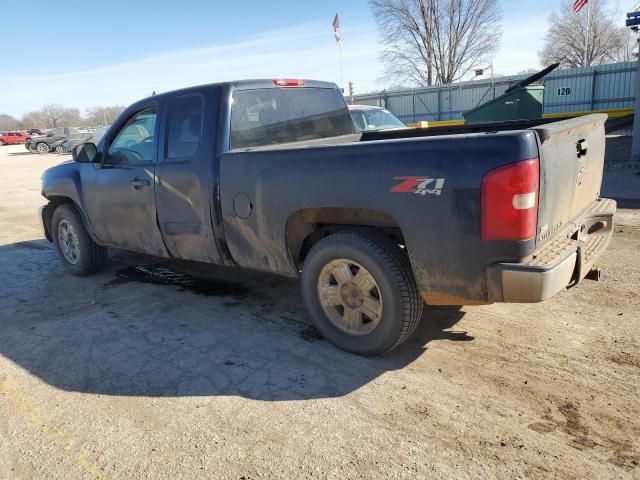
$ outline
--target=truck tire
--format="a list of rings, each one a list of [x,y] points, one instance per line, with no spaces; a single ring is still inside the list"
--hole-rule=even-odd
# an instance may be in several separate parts
[[[98,245],[91,239],[77,210],[72,204],[64,204],[57,207],[53,214],[51,225],[51,231],[54,244],[59,257],[67,271],[76,276],[85,276],[99,271],[104,265],[106,258],[106,248]]]
[[[66,149],[63,145],[59,145],[55,147],[55,152],[58,154],[63,154],[67,153],[66,150]]]
[[[329,235],[317,243],[311,250],[305,260],[302,273],[302,291],[304,303],[320,333],[333,344],[344,350],[361,355],[372,356],[389,351],[403,343],[415,330],[422,316],[423,303],[414,279],[409,260],[396,243],[387,237],[376,232],[363,230],[350,230]]]
[[[6,145],[5,144],[5,142],[4,141],[0,139],[0,146]]]
[[[49,153],[50,149],[48,145],[47,144],[43,142],[40,142],[36,144],[35,148],[38,153],[41,154]]]

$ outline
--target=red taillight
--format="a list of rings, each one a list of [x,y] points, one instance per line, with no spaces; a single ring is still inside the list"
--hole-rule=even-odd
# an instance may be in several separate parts
[[[286,87],[300,87],[305,85],[305,81],[302,79],[273,79],[273,83],[277,86]]]
[[[490,172],[483,178],[481,194],[481,236],[484,241],[501,240],[526,240],[535,236],[536,232],[539,183],[539,159],[535,158],[498,168]]]

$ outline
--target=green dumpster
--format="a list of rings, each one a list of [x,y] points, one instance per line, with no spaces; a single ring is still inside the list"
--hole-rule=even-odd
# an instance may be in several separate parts
[[[544,85],[534,84],[559,66],[559,63],[555,63],[509,87],[503,95],[478,106],[464,113],[465,124],[472,124],[521,120],[533,120],[542,118],[544,98]]]
[[[528,86],[517,88],[464,113],[465,124],[472,124],[504,121],[537,119],[542,118],[544,94],[544,86],[540,85],[528,85]]]

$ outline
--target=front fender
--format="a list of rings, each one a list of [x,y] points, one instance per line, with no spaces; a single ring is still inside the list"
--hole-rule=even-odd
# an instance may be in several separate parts
[[[55,209],[58,205],[66,203],[73,203],[79,212],[83,221],[84,225],[92,240],[96,241],[92,226],[86,214],[85,202],[82,194],[81,181],[81,174],[80,169],[85,165],[69,161],[45,170],[42,177],[42,187],[41,194],[50,202],[46,210],[49,216],[52,216]]]

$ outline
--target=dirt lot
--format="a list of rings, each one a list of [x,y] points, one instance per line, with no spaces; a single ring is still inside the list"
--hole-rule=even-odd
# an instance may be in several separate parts
[[[206,281],[169,274],[158,266],[147,275],[129,268],[120,260],[112,260],[106,272],[82,280],[66,274],[41,232],[36,213],[41,171],[63,159],[55,155],[31,155],[20,147],[0,147],[0,479],[277,478],[640,478],[640,210],[619,210],[614,239],[601,265],[605,274],[600,282],[587,281],[543,304],[428,309],[416,335],[406,346],[382,358],[365,359],[338,351],[315,334],[302,307],[297,282],[267,275],[218,269],[209,272]]]

